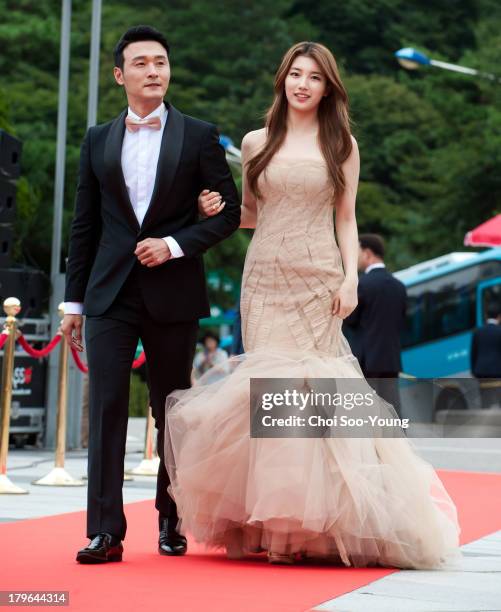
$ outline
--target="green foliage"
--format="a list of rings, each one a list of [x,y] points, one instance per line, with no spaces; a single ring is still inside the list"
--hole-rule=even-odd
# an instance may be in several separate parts
[[[350,0],[343,2],[312,2],[308,0],[297,0],[295,10],[305,15],[319,30],[321,41],[340,57],[350,71],[367,74],[395,74],[396,66],[391,53],[401,47],[408,46],[428,47],[436,53],[443,53],[452,61],[459,59],[459,55],[463,49],[474,44],[474,38],[471,28],[471,22],[476,18],[476,0]]]
[[[134,417],[143,417],[147,416],[149,403],[149,392],[146,383],[142,381],[139,375],[133,372],[131,375],[130,394],[129,403],[129,416]]]
[[[464,232],[501,210],[501,84],[432,68],[407,73],[399,67],[392,53],[403,46],[415,46],[435,58],[497,73],[501,48],[501,6],[497,0],[348,0],[344,2],[289,0],[243,2],[236,0],[151,0],[104,0],[103,5],[98,121],[103,122],[114,117],[126,104],[123,92],[113,81],[112,50],[123,30],[136,23],[150,23],[164,31],[171,45],[172,80],[168,98],[184,112],[212,121],[238,145],[243,134],[262,125],[262,117],[272,98],[273,74],[284,51],[298,40],[320,40],[334,51],[350,96],[354,133],[359,143],[362,165],[357,211],[360,231],[378,231],[387,238],[390,264],[398,268],[461,247]],[[0,0],[0,46],[0,125],[23,140],[23,179],[18,182],[18,202],[16,259],[49,269],[58,91],[60,4],[49,0]],[[91,10],[90,0],[73,3],[65,197],[64,246],[72,213],[80,145],[86,126]],[[231,279],[239,280],[250,232],[240,231],[206,255],[207,270],[222,269]]]
[[[501,209],[500,175],[498,171],[501,152],[499,113],[501,98],[501,84],[433,68],[423,68],[413,73],[402,70],[393,57],[394,52],[403,46],[414,46],[436,59],[473,67],[486,72],[499,72],[501,7],[496,0],[351,0],[341,3],[297,1],[295,7],[318,28],[320,39],[334,51],[341,66],[351,100],[354,129],[361,151],[361,180],[357,206],[360,231],[379,231],[387,238],[390,264],[402,267],[461,247],[464,233]]]

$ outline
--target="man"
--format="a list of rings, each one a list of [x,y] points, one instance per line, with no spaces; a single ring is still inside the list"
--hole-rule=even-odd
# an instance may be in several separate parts
[[[476,329],[472,336],[471,351],[471,371],[476,378],[501,378],[501,307],[493,301],[487,305],[487,321],[483,326]]]
[[[492,302],[487,305],[487,322],[473,333],[470,353],[471,367],[472,374],[479,379],[497,379],[480,381],[480,395],[482,408],[487,408],[494,405],[499,405],[501,397],[500,389],[501,369],[501,307],[496,302]]]
[[[347,333],[353,352],[358,359],[365,378],[375,379],[376,391],[385,399],[393,405],[396,411],[400,411],[397,385],[390,379],[396,379],[401,369],[401,355],[400,335],[403,328],[406,305],[406,290],[404,285],[387,271],[384,262],[384,241],[378,234],[360,234],[359,239],[359,253],[358,268],[361,273],[358,286],[358,306],[344,322],[348,327]]]
[[[86,316],[86,340],[89,369],[89,455],[87,535],[92,541],[76,555],[79,563],[101,563],[121,560],[126,527],[122,496],[123,472],[128,413],[130,371],[139,337],[143,344],[147,360],[151,406],[158,430],[157,447],[161,462],[157,482],[156,507],[159,512],[159,553],[172,556],[186,553],[186,539],[177,532],[177,508],[167,491],[169,480],[164,463],[165,398],[174,388],[189,388],[199,318],[210,315],[201,253],[232,233],[239,226],[240,212],[237,192],[215,126],[184,115],[164,100],[170,81],[169,47],[163,35],[147,25],[128,29],[115,47],[115,81],[125,89],[129,108],[112,121],[89,129],[82,145],[79,180],[69,250],[63,330],[69,345],[82,351],[82,311]],[[219,192],[226,203],[219,215],[198,222],[197,195],[207,186]]]

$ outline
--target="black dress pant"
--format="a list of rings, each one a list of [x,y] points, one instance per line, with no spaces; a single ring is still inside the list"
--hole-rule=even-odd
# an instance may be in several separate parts
[[[164,461],[165,398],[174,389],[190,388],[190,379],[198,329],[198,321],[171,323],[159,323],[151,318],[141,296],[139,271],[135,268],[112,305],[102,316],[87,317],[85,325],[86,346],[89,366],[89,423],[87,536],[91,538],[98,533],[106,532],[124,539],[126,531],[126,520],[123,508],[122,490],[128,415],[131,368],[138,341],[142,340],[146,358],[151,407],[157,430],[157,448],[160,459],[155,506],[161,516],[168,517],[176,524],[178,520],[176,506],[166,490],[170,483]],[[165,299],[175,299],[175,289],[166,293]]]

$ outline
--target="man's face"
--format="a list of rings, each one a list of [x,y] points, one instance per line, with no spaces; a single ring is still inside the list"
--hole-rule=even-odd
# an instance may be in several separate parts
[[[156,41],[140,41],[129,44],[123,51],[124,63],[123,70],[118,67],[114,67],[114,75],[117,83],[124,86],[128,99],[134,101],[158,101],[159,105],[166,94],[170,80],[170,65],[165,48]]]

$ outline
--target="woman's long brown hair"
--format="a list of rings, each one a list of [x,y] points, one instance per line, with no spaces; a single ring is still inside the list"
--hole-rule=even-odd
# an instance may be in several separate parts
[[[318,108],[319,132],[319,146],[326,162],[336,198],[344,192],[346,185],[342,165],[351,153],[352,146],[347,93],[341,81],[335,58],[325,46],[312,42],[299,42],[287,51],[275,76],[274,88],[275,98],[266,115],[267,136],[264,147],[246,163],[246,173],[250,190],[257,197],[261,197],[258,187],[258,179],[282,144],[286,136],[288,105],[285,89],[285,81],[295,59],[299,56],[309,57],[316,61],[326,80],[326,96],[322,98]]]

